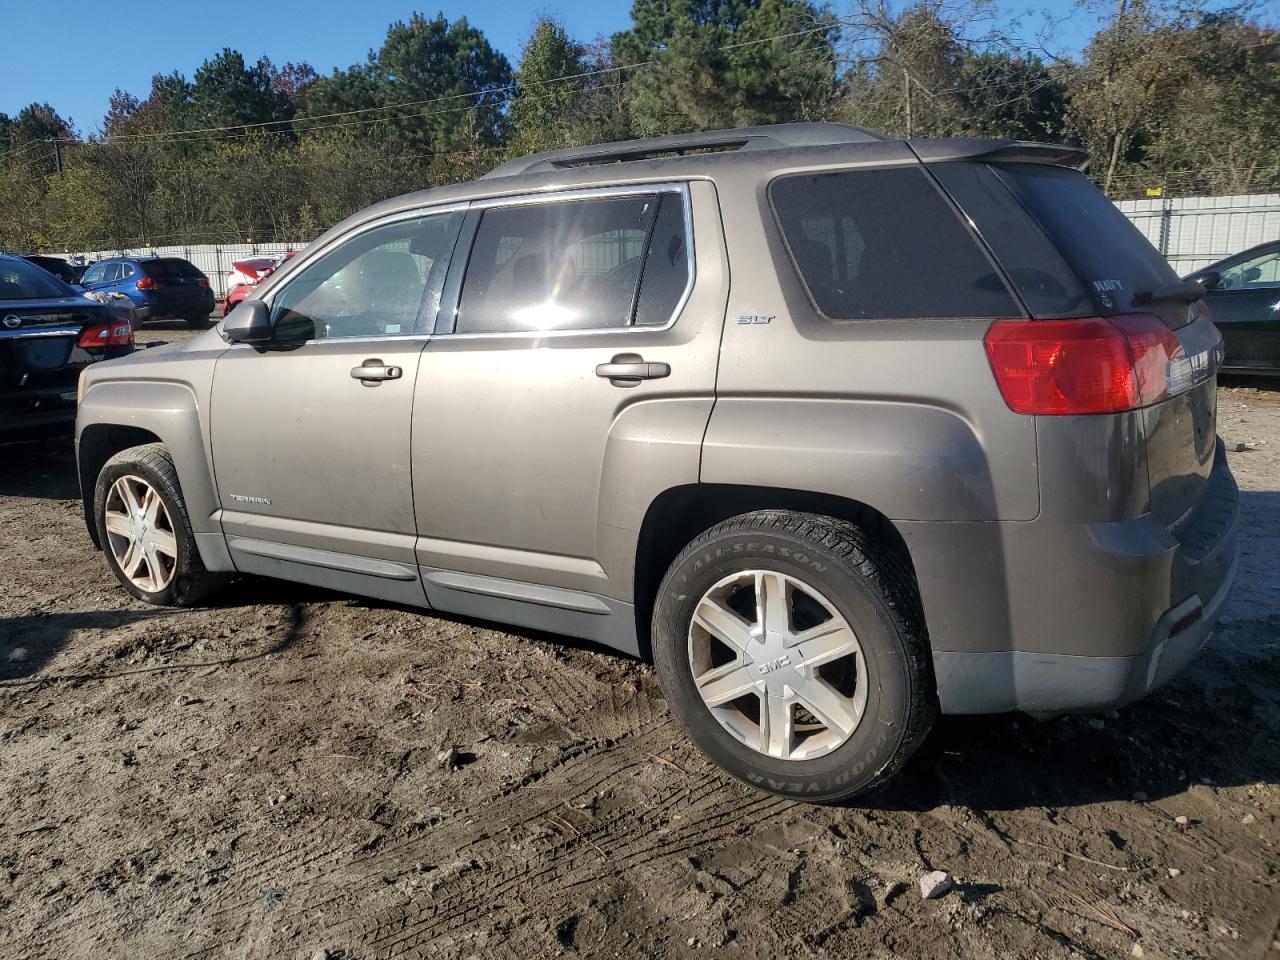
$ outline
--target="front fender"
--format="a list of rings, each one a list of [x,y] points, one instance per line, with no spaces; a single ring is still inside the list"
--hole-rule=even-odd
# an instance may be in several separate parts
[[[101,381],[88,386],[79,406],[76,431],[78,452],[82,458],[88,443],[103,429],[120,428],[152,434],[164,443],[174,461],[193,531],[197,534],[222,534],[214,514],[220,506],[213,476],[212,460],[206,441],[207,433],[201,415],[201,406],[192,387],[185,383],[139,379]],[[89,479],[85,495],[90,497],[96,476]]]

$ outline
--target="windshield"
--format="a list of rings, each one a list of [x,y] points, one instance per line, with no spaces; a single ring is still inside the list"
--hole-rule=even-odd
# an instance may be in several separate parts
[[[61,298],[75,296],[75,291],[53,275],[38,267],[23,260],[5,258],[0,260],[0,302]]]

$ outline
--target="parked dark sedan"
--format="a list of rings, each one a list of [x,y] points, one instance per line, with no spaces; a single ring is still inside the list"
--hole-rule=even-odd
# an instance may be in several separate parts
[[[42,255],[29,255],[22,258],[51,273],[68,284],[79,284],[85,268],[76,266],[64,259],[57,257]]]
[[[1280,375],[1280,239],[1256,246],[1193,273],[1186,278],[1201,282],[1208,290],[1206,299],[1223,337],[1225,352],[1224,371],[1230,372]]]
[[[107,306],[87,300],[58,278],[20,257],[0,254],[0,442],[37,438],[60,432],[70,433],[75,421],[78,378],[82,369],[91,363],[132,353],[134,345],[131,323]]]

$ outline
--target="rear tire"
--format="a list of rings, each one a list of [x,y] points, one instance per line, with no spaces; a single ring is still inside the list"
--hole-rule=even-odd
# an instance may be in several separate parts
[[[203,330],[208,328],[211,324],[209,315],[204,313],[196,313],[188,316],[184,318],[188,327],[195,330]]]
[[[126,590],[139,599],[157,606],[200,606],[228,580],[227,575],[206,571],[198,551],[172,458],[163,444],[155,443],[128,448],[107,460],[95,484],[94,515],[99,537],[109,567]]]
[[[924,739],[937,712],[930,654],[917,589],[908,562],[853,524],[820,515],[768,510],[732,517],[700,535],[673,561],[658,592],[653,617],[653,652],[659,679],[673,714],[708,756],[735,777],[768,792],[819,803],[836,803],[878,785],[898,770]]]

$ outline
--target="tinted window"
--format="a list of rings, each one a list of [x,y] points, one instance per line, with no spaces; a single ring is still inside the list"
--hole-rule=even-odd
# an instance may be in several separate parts
[[[140,264],[145,275],[161,280],[196,279],[203,277],[203,273],[190,262],[179,258],[162,258],[144,261]],[[130,271],[126,269],[126,275]]]
[[[74,292],[62,282],[41,268],[22,260],[14,258],[2,258],[0,262],[0,302],[36,299],[47,299],[73,296]]]
[[[71,283],[75,282],[75,272],[66,261],[51,257],[36,256],[25,258],[30,262],[52,274],[65,282]]]
[[[687,286],[689,277],[688,239],[686,235],[683,196],[673,193],[661,194],[649,248],[644,260],[643,271],[634,322],[638,325],[661,325],[668,322]]]
[[[631,322],[647,235],[657,209],[657,194],[530,204],[484,210],[477,230],[460,299],[456,333],[623,327]]]
[[[1034,317],[1042,318],[1086,316],[1097,312],[1081,281],[1041,228],[986,164],[970,162],[946,162],[932,165],[931,171],[976,226],[984,241],[988,244],[1007,277]]]
[[[1020,315],[1019,310],[979,246],[945,199],[923,172],[912,167],[786,177],[775,182],[770,191],[786,240],[808,290],[822,313],[833,319],[991,317]]]
[[[1052,240],[1105,313],[1117,313],[1134,308],[1136,294],[1179,282],[1178,277],[1144,236],[1110,201],[1079,172],[1038,164],[1010,164],[992,168]]]
[[[447,268],[461,220],[461,214],[436,214],[383,225],[356,235],[305,268],[273,297],[274,340],[293,342],[314,339],[407,335],[432,326]]]
[[[109,263],[104,266],[102,280],[108,283],[113,282],[119,279],[121,275],[121,264],[117,263]]]

